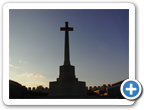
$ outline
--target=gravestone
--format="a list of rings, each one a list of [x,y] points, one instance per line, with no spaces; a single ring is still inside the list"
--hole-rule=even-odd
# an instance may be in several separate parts
[[[31,91],[31,87],[28,87],[28,90]]]
[[[32,89],[32,91],[35,91],[36,90],[34,86]]]
[[[60,29],[61,31],[65,31],[65,41],[64,58],[64,63],[61,67],[60,65],[60,74],[58,79],[57,77],[57,81],[50,82],[49,85],[49,96],[81,96],[86,95],[86,83],[82,81],[78,81],[78,78],[76,78],[75,73],[75,67],[70,64],[69,47],[69,31],[73,31],[73,28],[69,27],[68,26],[68,22],[65,22],[65,27],[61,27]]]
[[[95,85],[93,88],[93,91],[98,90],[98,89]]]
[[[43,92],[44,90],[45,89],[41,86],[38,86],[36,90],[38,92]]]
[[[103,85],[101,88],[101,90],[106,91],[107,86],[104,84]]]
[[[98,90],[101,90],[101,88],[102,87],[98,86]]]
[[[86,85],[86,90],[88,90],[88,87]]]
[[[110,88],[111,86],[111,84],[109,84],[108,83],[107,88]]]
[[[90,85],[89,90],[93,91],[92,86],[91,87]]]

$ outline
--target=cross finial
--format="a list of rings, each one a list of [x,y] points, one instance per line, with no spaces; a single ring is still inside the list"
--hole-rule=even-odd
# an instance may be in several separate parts
[[[65,27],[61,27],[60,30],[63,31],[73,31],[73,28],[72,27],[68,27],[68,22],[65,22]]]

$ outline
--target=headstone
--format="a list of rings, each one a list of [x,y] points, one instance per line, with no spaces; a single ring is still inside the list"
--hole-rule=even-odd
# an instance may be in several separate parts
[[[93,91],[98,90],[98,89],[95,85],[93,88]]]
[[[101,88],[101,90],[106,91],[107,86],[104,84],[103,85]]]
[[[92,85],[91,87],[90,85],[89,90],[94,91],[92,89]]]
[[[101,88],[102,87],[98,86],[98,90],[101,90]]]
[[[35,87],[34,88],[33,86],[32,91],[35,91]]]
[[[86,90],[88,90],[88,87],[86,85]]]
[[[106,91],[106,87],[107,87],[104,83],[101,87],[100,92],[100,94],[104,94]]]
[[[109,84],[108,83],[107,88],[110,88],[111,86],[111,84]]]
[[[78,78],[76,78],[75,73],[75,67],[70,64],[69,49],[69,33],[67,32],[72,31],[73,31],[73,28],[69,27],[68,26],[68,22],[65,22],[65,27],[59,28],[62,30],[60,31],[65,31],[65,41],[64,58],[64,63],[61,67],[60,65],[60,74],[58,79],[57,77],[57,81],[54,81],[49,83],[50,87],[49,92],[49,96],[73,96],[73,95],[75,96],[86,95],[86,83],[81,81],[78,81]]]
[[[41,88],[37,88],[36,91],[39,92],[41,91]]]
[[[44,90],[44,92],[48,93],[49,92],[49,88],[47,87],[45,87]]]
[[[31,91],[31,87],[28,87],[28,90]]]
[[[44,90],[45,89],[41,86],[38,86],[37,88],[37,92],[43,92]]]

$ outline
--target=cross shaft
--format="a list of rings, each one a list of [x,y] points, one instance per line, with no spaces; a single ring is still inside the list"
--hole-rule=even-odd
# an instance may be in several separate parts
[[[73,28],[72,27],[68,27],[68,22],[65,22],[65,27],[61,27],[60,29],[61,31],[65,31],[65,46],[64,59],[64,65],[70,65],[70,61],[69,48],[69,31],[73,31]]]

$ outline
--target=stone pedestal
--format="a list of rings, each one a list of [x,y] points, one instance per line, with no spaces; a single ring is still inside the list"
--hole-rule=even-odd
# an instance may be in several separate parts
[[[77,96],[75,95],[79,96],[86,95],[86,91],[85,82],[75,81],[57,81],[55,82],[50,82],[50,87],[49,96]]]
[[[78,80],[75,76],[75,67],[71,65],[62,65],[64,66],[60,66],[60,74],[58,79],[57,77],[57,81],[78,81]]]
[[[77,81],[79,80],[75,77],[74,68],[74,66],[68,65],[62,65],[64,66],[60,66],[60,74],[58,79],[57,77],[57,81],[51,82],[49,84],[49,96],[81,96],[86,95],[86,83],[81,81]]]

